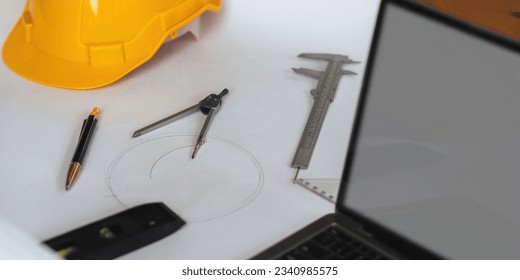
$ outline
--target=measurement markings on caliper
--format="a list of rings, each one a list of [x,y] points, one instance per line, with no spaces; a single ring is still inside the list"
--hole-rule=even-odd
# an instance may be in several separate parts
[[[296,180],[300,169],[307,169],[309,165],[312,154],[316,145],[321,128],[330,105],[334,99],[336,90],[342,75],[356,75],[356,73],[342,69],[343,64],[359,63],[343,55],[330,54],[302,53],[298,57],[324,60],[328,61],[328,65],[325,71],[320,71],[303,68],[292,68],[296,72],[319,79],[317,87],[311,90],[311,94],[314,98],[314,102],[295,155],[292,162],[291,167],[298,169],[294,178]]]

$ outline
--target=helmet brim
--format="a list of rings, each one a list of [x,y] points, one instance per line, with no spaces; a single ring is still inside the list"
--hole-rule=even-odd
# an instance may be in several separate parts
[[[101,87],[112,83],[118,80],[137,67],[147,61],[160,46],[160,43],[152,54],[145,59],[129,61],[114,66],[94,67],[87,63],[83,63],[64,60],[45,53],[41,51],[25,40],[25,31],[23,27],[22,20],[20,19],[5,42],[3,50],[3,58],[7,66],[13,71],[23,77],[38,83],[50,86],[69,89],[91,89]]]

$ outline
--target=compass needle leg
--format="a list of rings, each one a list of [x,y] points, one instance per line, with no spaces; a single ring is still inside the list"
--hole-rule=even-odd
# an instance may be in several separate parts
[[[221,100],[229,91],[225,88],[221,93],[217,95],[215,94],[211,94],[200,102],[200,109],[203,114],[207,115],[206,119],[204,123],[198,138],[192,155],[192,159],[195,157],[201,146],[205,143],[206,139],[206,135],[210,125],[213,119],[215,114],[217,113],[221,106],[222,101]]]
[[[216,108],[211,108],[208,113],[205,121],[199,135],[192,155],[192,160],[196,155],[202,145],[205,144],[206,140],[206,135],[208,130],[216,111]]]

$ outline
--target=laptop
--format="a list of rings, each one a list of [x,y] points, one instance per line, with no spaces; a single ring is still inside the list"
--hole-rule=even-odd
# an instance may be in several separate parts
[[[412,2],[392,0],[382,0],[376,25],[337,201],[335,213],[327,215],[253,257],[261,259],[520,259],[520,147],[520,45],[515,42],[428,9]]]

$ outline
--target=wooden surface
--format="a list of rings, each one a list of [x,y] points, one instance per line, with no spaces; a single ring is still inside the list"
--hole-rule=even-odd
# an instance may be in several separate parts
[[[436,9],[440,11],[451,15],[493,31],[514,39],[520,42],[520,0],[417,0],[421,3]]]

